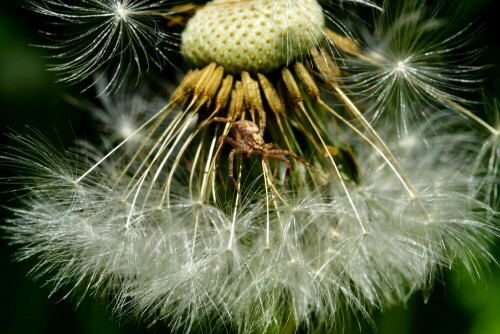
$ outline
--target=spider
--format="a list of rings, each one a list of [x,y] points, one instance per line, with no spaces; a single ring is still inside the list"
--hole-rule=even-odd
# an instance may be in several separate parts
[[[259,155],[265,159],[270,157],[287,165],[284,182],[285,187],[286,187],[291,168],[291,162],[284,156],[289,156],[303,164],[325,180],[327,178],[313,166],[291,151],[281,149],[275,143],[266,143],[263,139],[265,121],[260,129],[254,122],[247,120],[240,120],[238,121],[231,119],[219,117],[214,117],[203,125],[204,127],[213,122],[230,123],[234,123],[233,130],[235,138],[223,135],[219,137],[217,144],[217,150],[215,166],[220,180],[225,190],[226,188],[219,167],[220,163],[221,147],[224,143],[230,144],[233,148],[229,154],[228,173],[236,190],[241,194],[238,184],[234,176],[233,168],[234,166],[234,156],[237,154],[247,154],[247,158],[253,155]]]

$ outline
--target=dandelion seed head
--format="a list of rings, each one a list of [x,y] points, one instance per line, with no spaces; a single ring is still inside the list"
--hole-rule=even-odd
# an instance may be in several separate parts
[[[287,64],[291,61],[307,54],[311,48],[316,46],[322,38],[325,20],[322,8],[316,0],[296,1],[273,0],[231,1],[211,1],[196,13],[194,17],[190,19],[185,30],[182,35],[182,53],[185,59],[197,67],[202,67],[212,62],[222,65],[228,72],[239,73],[243,71],[267,73]]]

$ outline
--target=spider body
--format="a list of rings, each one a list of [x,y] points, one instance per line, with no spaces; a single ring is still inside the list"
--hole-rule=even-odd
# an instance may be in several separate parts
[[[250,150],[260,149],[264,149],[266,144],[263,139],[258,126],[254,123],[250,121],[246,120],[235,121],[233,128],[233,132],[236,140],[241,148],[246,147]]]
[[[216,165],[217,173],[225,189],[225,185],[219,168],[220,162],[221,148],[224,143],[230,144],[233,148],[229,154],[228,161],[228,173],[236,190],[241,194],[239,188],[238,183],[234,176],[234,156],[238,154],[245,154],[249,157],[256,155],[260,155],[263,159],[272,158],[278,161],[285,163],[287,167],[284,182],[286,187],[291,168],[290,160],[285,157],[289,156],[305,165],[326,181],[326,177],[320,173],[317,169],[293,152],[279,148],[275,143],[265,143],[263,138],[264,128],[259,128],[254,122],[247,120],[241,120],[237,121],[227,118],[215,117],[204,125],[212,122],[233,123],[233,128],[234,138],[224,135],[219,137],[217,144]]]

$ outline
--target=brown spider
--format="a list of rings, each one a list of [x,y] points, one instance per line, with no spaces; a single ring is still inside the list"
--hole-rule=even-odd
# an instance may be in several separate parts
[[[239,154],[247,154],[247,158],[253,155],[259,155],[266,159],[269,157],[282,162],[287,165],[284,182],[286,187],[291,168],[290,161],[283,156],[289,156],[305,165],[322,178],[326,180],[325,176],[319,172],[316,168],[294,153],[290,151],[281,149],[274,143],[265,143],[263,139],[265,121],[260,129],[254,122],[247,120],[242,120],[236,121],[232,119],[218,117],[214,117],[203,125],[203,127],[213,122],[234,123],[233,130],[235,139],[224,135],[219,137],[217,144],[216,165],[218,176],[224,188],[226,187],[219,169],[221,151],[221,147],[225,142],[231,145],[233,148],[229,154],[229,175],[236,190],[241,195],[238,185],[233,173],[234,161],[234,155]]]

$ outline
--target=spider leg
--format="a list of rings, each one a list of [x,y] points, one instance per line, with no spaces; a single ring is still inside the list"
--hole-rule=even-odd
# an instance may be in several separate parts
[[[239,150],[235,148],[236,149],[231,150],[231,151],[228,158],[228,173],[233,183],[234,187],[237,191],[240,196],[242,196],[242,194],[239,188],[238,182],[237,181],[234,177],[234,170],[233,172],[234,166],[234,155],[236,154],[240,154],[248,152],[247,150]]]
[[[215,122],[224,123],[235,123],[236,121],[232,119],[220,117],[214,117],[210,119],[201,124],[198,128],[199,129],[201,129]]]
[[[288,182],[291,169],[291,164],[289,160],[282,156],[276,155],[275,157],[274,153],[274,149],[273,151],[267,151],[273,154],[271,155],[267,155],[278,161],[280,161],[286,164],[287,166],[286,173],[285,171],[284,185],[283,185],[286,190],[288,187]],[[278,166],[278,164],[276,167],[276,171]]]
[[[215,166],[217,173],[217,175],[221,183],[224,190],[226,190],[226,186],[219,168],[220,162],[220,158],[222,151],[222,145],[226,142],[232,146],[234,147],[238,147],[238,143],[233,139],[227,136],[220,136],[218,140],[216,145],[217,149],[215,159]]]
[[[264,148],[270,151],[274,150],[278,149],[276,150],[281,150],[277,144],[273,143],[266,143],[264,146]]]
[[[220,136],[217,142],[217,152],[215,158],[215,169],[216,167],[218,177],[222,185],[224,190],[227,190],[226,185],[223,179],[222,173],[220,171],[220,157],[222,152],[221,148],[224,142],[230,144],[234,149],[230,152],[229,157],[229,162],[228,171],[234,185],[239,194],[242,195],[237,186],[237,183],[233,175],[233,166],[234,154],[239,154],[248,152],[248,149],[241,149],[241,146],[239,142],[232,138],[227,136]]]
[[[292,157],[294,159],[303,164],[313,171],[316,174],[326,181],[328,180],[326,176],[324,175],[312,165],[299,156],[294,153],[290,151],[279,149],[268,150],[273,155],[288,155]]]
[[[162,16],[168,20],[167,27],[170,28],[178,26],[181,27],[185,27],[186,25],[186,18],[185,18],[181,16],[164,15]]]
[[[185,27],[187,22],[195,13],[201,6],[191,3],[187,3],[189,4],[173,6],[171,9],[171,15],[166,14],[160,15],[164,18],[168,20],[167,27],[171,28],[176,26]]]

